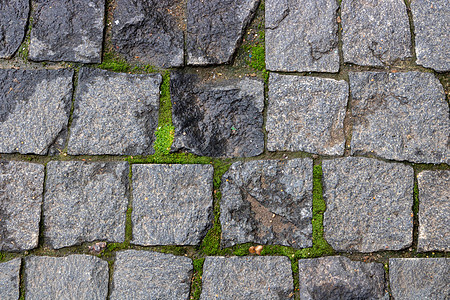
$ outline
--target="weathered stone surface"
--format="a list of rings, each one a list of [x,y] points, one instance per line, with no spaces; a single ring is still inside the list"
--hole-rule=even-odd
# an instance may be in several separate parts
[[[47,154],[50,147],[50,154],[58,150],[62,150],[64,146],[71,103],[73,70],[12,70],[0,69],[0,153],[19,153],[26,154],[31,153],[43,155]]]
[[[372,252],[382,250],[397,250],[405,248],[412,244],[413,223],[413,212],[412,214],[414,177],[412,167],[401,164],[389,163],[367,158],[349,157],[323,161],[323,178],[324,198],[327,208],[324,214],[324,237],[336,251],[349,251]]]
[[[220,220],[222,228],[222,246],[227,247],[237,244],[251,242],[262,244],[277,244],[297,248],[312,247],[312,179],[313,163],[312,159],[306,158],[283,161],[275,160],[262,160],[234,163],[222,178],[222,191]]]
[[[71,61],[85,63],[100,63],[103,38],[105,4],[105,0],[33,0],[36,6],[33,12],[33,20],[29,50],[29,59],[36,61]]]
[[[213,167],[209,165],[142,165],[134,164],[132,168],[133,178],[133,209],[132,213],[133,235],[132,243],[145,246],[156,245],[196,245],[200,243],[210,226],[212,219],[212,211],[213,201],[212,197],[213,177]]]
[[[416,72],[396,73],[363,72],[349,74],[352,99],[352,112],[354,120],[351,144],[352,154],[359,153],[371,153],[384,158],[402,161],[405,160],[418,163],[445,163],[450,164],[450,124],[448,103],[446,102],[443,88],[439,81],[433,74]]]
[[[387,286],[385,281],[383,264],[379,263],[365,263],[357,261],[352,261],[345,257],[323,257],[314,259],[303,259],[299,260],[300,300],[313,299],[319,300],[338,299],[363,299],[370,300],[389,299],[389,295],[386,289]]]
[[[266,256],[258,257],[248,256],[246,257],[206,257],[203,268],[201,300],[214,299],[292,299],[293,291],[293,282],[291,264],[287,257],[277,256]]]
[[[27,300],[62,299],[83,299],[102,300],[106,299],[108,291],[108,280],[109,276],[108,263],[94,256],[84,255],[70,255],[65,257],[55,257],[35,256],[27,257],[25,261],[25,291]]]
[[[344,81],[338,81],[331,79],[285,75],[279,75],[272,73],[269,80],[269,103],[266,129],[268,134],[267,149],[271,151],[302,151],[325,155],[343,155],[345,146],[345,138],[343,126],[348,98],[348,84]]]
[[[29,0],[8,0],[0,2],[0,58],[11,58],[18,49],[24,38],[29,11]]]
[[[193,268],[191,259],[184,257],[178,257],[171,254],[143,251],[128,250],[117,253],[114,265],[114,270],[111,299],[133,299],[137,300],[152,299],[189,299],[190,284]]]
[[[394,300],[411,300],[434,299],[448,299],[450,292],[450,260],[447,258],[391,258],[389,261],[389,270],[390,286]]]
[[[177,72],[171,74],[171,94],[173,121],[175,129],[175,136],[171,151],[184,150],[201,156],[220,157],[248,157],[262,154],[264,147],[263,120],[264,98],[264,86],[261,81],[248,79],[223,81],[218,83],[202,83],[196,74],[185,74]]]
[[[28,250],[37,247],[39,235],[39,225],[41,213],[42,197],[43,199],[44,165],[23,162],[13,161],[8,162],[4,161],[0,161],[0,251],[19,251]]]
[[[115,5],[112,26],[112,42],[113,46],[117,52],[123,55],[129,60],[134,60],[164,68],[184,66],[184,36],[183,29],[185,26],[183,12],[182,1],[170,0],[116,0]]]
[[[417,59],[416,63],[442,72],[450,70],[450,45],[448,41],[450,40],[450,26],[449,22],[450,16],[450,6],[448,0],[415,0],[411,2],[411,9],[414,23],[415,41],[415,47]]]
[[[21,258],[17,258],[7,262],[0,263],[0,296],[2,300],[17,300],[19,297],[19,285],[20,279],[19,275],[21,263]]]
[[[44,234],[46,243],[55,249],[78,244],[84,242],[89,242],[97,240],[102,240],[110,242],[123,242],[125,234],[125,224],[127,204],[129,165],[125,162],[88,163],[77,161],[52,161],[47,164],[47,176],[44,203]]]
[[[80,72],[78,85],[75,100],[75,105],[68,146],[68,153],[74,155],[87,154],[94,155],[101,154],[124,155],[149,155],[154,153],[153,144],[155,138],[154,134],[158,121],[160,86],[162,79],[160,74],[152,75],[117,73],[96,69],[83,68]]]
[[[293,71],[302,72],[306,71],[327,72],[339,72],[338,37],[338,25],[336,19],[338,6],[336,1],[318,0],[265,0],[265,20],[266,33],[265,37],[266,47],[266,69],[274,71]]]
[[[342,33],[344,62],[367,66],[382,66],[390,63],[398,59],[403,59],[411,57],[411,37],[409,21],[404,0],[369,0],[365,1],[357,0],[342,0]]]
[[[203,65],[229,63],[231,60],[242,38],[244,30],[251,20],[259,4],[260,0],[187,0],[187,30],[186,39],[187,63],[190,65]]]
[[[450,170],[441,170],[439,171],[424,171],[418,174],[419,202],[419,224],[418,251],[450,251]]]

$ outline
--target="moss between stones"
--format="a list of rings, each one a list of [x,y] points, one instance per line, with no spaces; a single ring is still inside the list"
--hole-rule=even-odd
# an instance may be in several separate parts
[[[193,262],[193,275],[191,284],[190,295],[190,299],[192,300],[196,300],[200,299],[200,297],[202,289],[202,280],[203,270],[204,258],[199,258],[201,259],[194,259]]]
[[[24,40],[20,46],[17,53],[19,57],[25,61],[26,63],[28,60],[29,52],[29,48],[31,37],[31,30],[33,22],[33,18],[31,15],[29,18],[27,30],[26,35]]]

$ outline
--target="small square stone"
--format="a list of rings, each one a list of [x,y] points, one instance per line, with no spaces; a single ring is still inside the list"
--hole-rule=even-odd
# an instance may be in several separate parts
[[[17,258],[7,262],[0,263],[0,296],[2,300],[15,300],[19,299],[20,290],[19,292],[20,275],[21,259]]]
[[[9,0],[0,2],[0,58],[10,59],[18,49],[22,42],[25,36],[26,28],[29,12],[29,0]]]

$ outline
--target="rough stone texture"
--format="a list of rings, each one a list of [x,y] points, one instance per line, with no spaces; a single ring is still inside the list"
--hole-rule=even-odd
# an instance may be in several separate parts
[[[4,161],[0,161],[0,251],[21,251],[35,248],[38,244],[39,232],[39,226],[44,185],[44,165],[13,161],[8,162]]]
[[[11,58],[18,49],[24,39],[27,21],[29,13],[29,0],[6,0],[0,2],[0,58]]]
[[[389,270],[390,286],[394,300],[419,300],[426,299],[447,300],[450,296],[450,259],[446,258],[391,258],[389,261]]]
[[[409,21],[404,0],[342,0],[342,33],[344,62],[367,66],[382,66],[390,63],[398,59],[403,59],[411,57],[411,37]]]
[[[251,20],[259,4],[260,0],[187,0],[187,32],[186,36],[187,62],[190,65],[202,65],[227,63],[231,62],[233,56],[242,38],[244,30]]]
[[[442,170],[438,171],[424,171],[418,174],[419,202],[419,224],[418,251],[450,251],[450,170]]]
[[[450,164],[450,124],[448,103],[446,102],[443,88],[439,81],[433,74],[416,72],[398,73],[361,72],[349,74],[352,99],[352,112],[354,120],[351,144],[352,154],[359,153],[371,153],[384,158],[402,161],[405,160],[418,163],[445,163]]]
[[[129,299],[141,300],[148,299],[188,299],[193,268],[192,262],[189,258],[154,252],[129,250],[117,253],[114,265],[114,270],[111,299],[116,300]]]
[[[325,155],[344,155],[345,139],[343,126],[348,98],[348,84],[344,81],[338,81],[331,79],[285,75],[279,75],[272,73],[269,80],[269,103],[266,129],[268,134],[267,149],[271,151],[302,151]]]
[[[103,38],[105,4],[105,0],[34,0],[35,8],[33,12],[33,20],[29,50],[29,59],[36,61],[69,61],[85,63],[100,63]]]
[[[264,86],[261,81],[248,79],[239,80],[229,80],[217,83],[202,83],[195,74],[172,73],[170,82],[173,122],[175,129],[175,136],[171,151],[184,150],[201,156],[220,157],[245,157],[256,156],[262,153],[264,148],[263,120],[264,98]]]
[[[77,161],[52,161],[47,164],[47,176],[44,203],[44,234],[46,243],[56,249],[81,243],[102,240],[110,242],[123,242],[125,234],[125,224],[127,204],[129,165],[125,162],[88,163]]]
[[[412,245],[413,223],[413,214],[412,209],[414,176],[412,167],[401,164],[383,162],[378,160],[366,158],[350,157],[323,161],[323,180],[324,198],[327,208],[324,214],[324,237],[336,251],[349,251],[372,252],[382,250],[399,250]]]
[[[312,159],[306,158],[283,161],[275,160],[262,160],[234,163],[222,178],[222,191],[220,220],[222,228],[222,245],[227,247],[237,244],[251,242],[261,244],[277,244],[297,248],[312,247],[312,215],[313,163]]]
[[[340,299],[361,299],[370,300],[389,299],[389,295],[386,289],[387,287],[385,280],[383,263],[365,263],[357,261],[352,261],[345,257],[323,257],[314,259],[303,259],[299,260],[299,268],[300,300],[313,299],[317,300]]]
[[[183,14],[182,1],[170,0],[116,0],[112,25],[112,37],[111,41],[116,51],[124,56],[129,60],[137,60],[143,63],[165,68],[184,66],[184,37],[183,28],[185,27]]]
[[[68,147],[68,153],[74,155],[86,154],[93,155],[101,154],[122,155],[148,155],[154,153],[153,144],[155,139],[154,134],[158,121],[160,86],[162,79],[161,74],[149,75],[117,73],[96,69],[83,68],[80,72],[78,85],[75,100],[75,106]]]
[[[336,1],[320,0],[265,0],[265,24],[266,32],[265,36],[266,46],[266,66],[267,70],[276,71],[293,71],[302,72],[306,71],[327,72],[339,72],[338,37],[338,25],[336,21],[338,5]]]
[[[106,299],[108,291],[108,282],[109,276],[108,263],[96,257],[87,255],[70,255],[65,257],[55,257],[35,256],[27,257],[25,261],[25,291],[27,300],[62,299],[83,299],[102,300]]]
[[[7,262],[0,263],[0,296],[2,300],[17,300],[19,297],[19,284],[20,280],[19,271],[20,273],[21,259],[17,258]]]
[[[270,256],[256,257],[249,256],[245,257],[206,257],[203,268],[201,300],[220,299],[292,299],[293,291],[293,279],[292,275],[291,264],[288,258],[280,256]]]
[[[415,47],[417,59],[416,63],[441,72],[450,71],[450,25],[449,21],[450,17],[450,6],[448,0],[415,0],[411,2],[411,9],[413,18],[415,35]]]
[[[64,148],[71,103],[73,70],[12,70],[0,69],[0,153],[17,153],[26,154],[30,153],[46,155],[50,150],[50,154]]]
[[[207,232],[211,223],[213,201],[212,197],[213,177],[213,167],[209,165],[140,165],[134,164],[132,168],[133,178],[133,209],[132,213],[133,235],[132,243],[145,246],[158,245],[195,245],[199,244]]]

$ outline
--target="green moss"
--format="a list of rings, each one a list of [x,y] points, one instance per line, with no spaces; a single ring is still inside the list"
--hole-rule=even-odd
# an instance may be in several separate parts
[[[24,60],[25,61],[29,60],[28,59],[29,53],[29,48],[31,37],[31,30],[33,22],[33,18],[31,15],[28,24],[27,33],[24,40],[20,46],[18,50],[18,56]]]
[[[194,269],[192,281],[191,286],[191,292],[190,299],[196,300],[200,299],[200,297],[202,289],[202,278],[203,270],[204,258],[199,258],[201,259],[194,259],[193,262],[193,269]]]
[[[168,155],[170,152],[171,146],[173,142],[174,136],[174,127],[171,125],[165,125],[161,127],[158,127],[157,131],[155,132],[156,138],[156,140],[154,144],[155,153],[164,155]]]
[[[109,70],[115,72],[143,73],[153,73],[161,71],[159,69],[153,66],[149,65],[133,65],[129,63],[122,57],[116,53],[112,52],[106,52],[103,56],[102,63],[98,65],[98,68]]]
[[[417,179],[416,181],[415,179],[413,192],[414,200],[412,209],[415,216],[419,215],[418,214],[419,208],[419,192]]]

